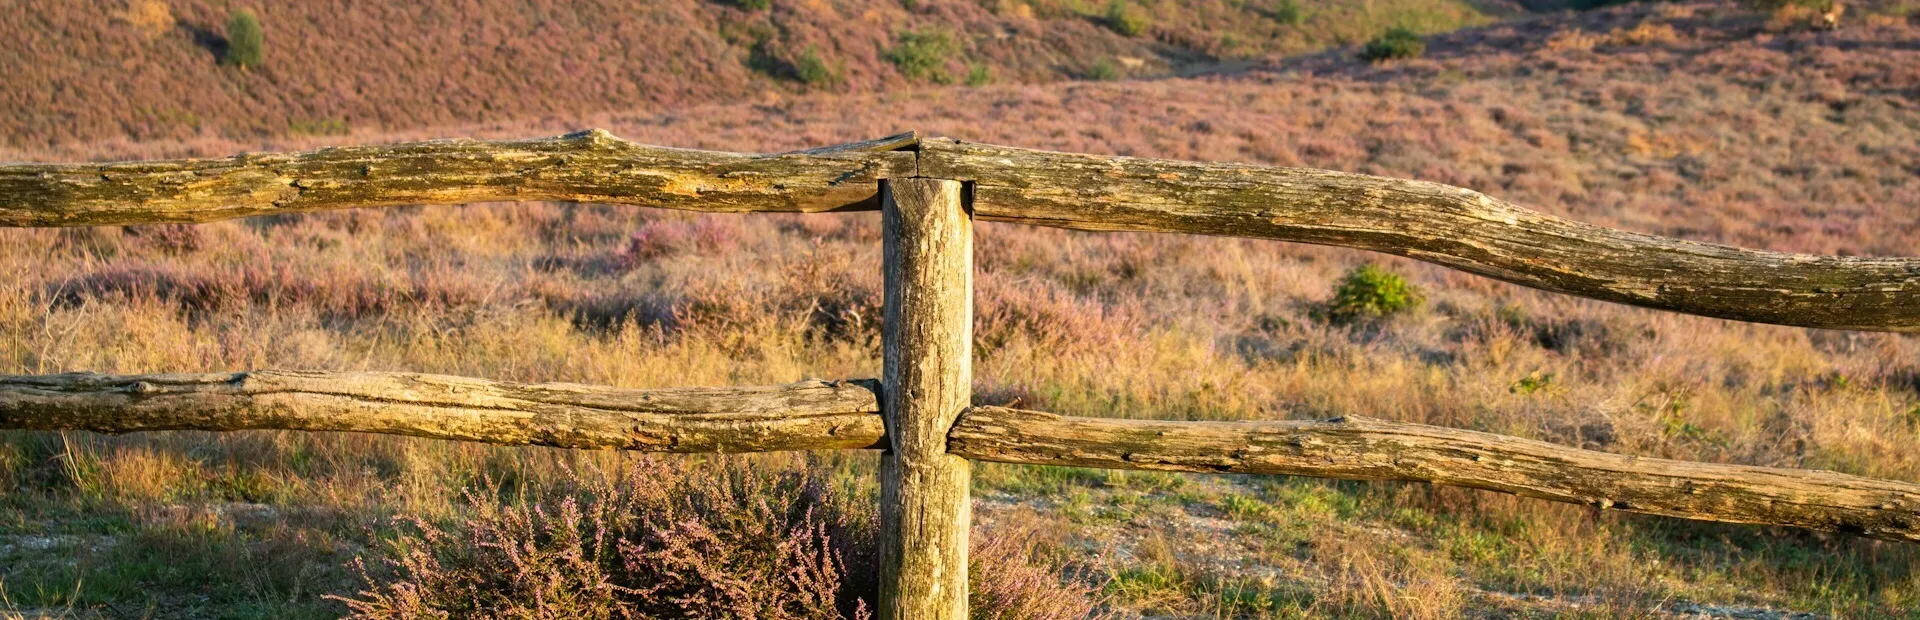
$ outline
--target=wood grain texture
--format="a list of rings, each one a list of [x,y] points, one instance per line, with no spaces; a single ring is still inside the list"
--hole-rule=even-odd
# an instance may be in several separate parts
[[[1441,184],[1326,171],[1059,153],[928,138],[920,141],[920,175],[974,182],[975,218],[1086,230],[1170,232],[1262,238],[1356,248],[1404,256],[1536,288],[1621,303],[1727,319],[1822,328],[1920,332],[1920,258],[1831,257],[1758,251],[1627,232],[1576,222],[1519,207],[1471,190]]]
[[[109,433],[161,430],[225,431],[255,429],[365,432],[502,444],[683,453],[873,448],[885,445],[874,382],[809,381],[779,386],[722,388],[629,389],[569,384],[524,384],[414,373],[260,371],[210,374],[105,375],[86,373],[34,376],[0,376],[0,429],[85,430]]]
[[[884,256],[884,306],[882,402],[892,449],[881,458],[881,574],[877,616],[882,620],[965,620],[968,616],[967,550],[970,525],[970,463],[947,453],[948,432],[957,415],[971,403],[972,227],[962,201],[962,185],[954,180],[895,179],[882,185]]]
[[[592,202],[716,212],[806,212],[877,208],[876,180],[914,174],[915,153],[892,150],[912,144],[912,134],[804,152],[756,155],[644,146],[624,141],[603,130],[589,130],[555,138],[512,141],[443,140],[389,145],[342,147],[292,154],[242,155],[228,158],[92,164],[0,164],[0,226],[79,226],[211,221],[266,214],[361,207],[541,200]]]
[[[1353,417],[1314,421],[1232,422],[1176,422],[1073,417],[998,407],[973,407],[952,428],[950,451],[974,460],[1110,468],[1228,473],[1278,474],[1347,479],[1404,480],[1483,489],[1602,508],[1698,520],[1796,527],[1902,541],[1920,541],[1920,485],[1820,471],[1699,463],[1603,453],[1487,433]]]

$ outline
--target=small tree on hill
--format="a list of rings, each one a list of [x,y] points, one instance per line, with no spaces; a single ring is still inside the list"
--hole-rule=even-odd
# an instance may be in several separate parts
[[[253,12],[245,9],[238,9],[232,13],[226,25],[227,35],[227,47],[223,62],[245,69],[259,66],[263,60],[264,50],[264,35],[260,22]]]

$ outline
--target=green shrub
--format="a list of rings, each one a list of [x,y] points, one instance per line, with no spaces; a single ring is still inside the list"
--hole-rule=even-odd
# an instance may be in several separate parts
[[[994,80],[990,67],[984,64],[975,64],[970,67],[965,83],[969,86],[982,86],[990,83]]]
[[[1284,25],[1297,26],[1304,22],[1304,12],[1296,0],[1283,0],[1268,14],[1272,19]]]
[[[948,59],[958,48],[948,33],[936,31],[918,32],[909,31],[898,34],[897,45],[886,52],[886,57],[909,80],[925,80],[943,84],[952,82],[945,69]]]
[[[1112,0],[1107,7],[1106,23],[1114,32],[1130,37],[1135,37],[1145,34],[1151,26],[1151,19],[1142,8],[1124,0]]]
[[[1554,374],[1536,371],[1519,379],[1509,386],[1509,391],[1514,394],[1531,395],[1554,386]]]
[[[736,0],[736,4],[742,8],[751,11],[762,11],[770,9],[772,5],[772,0]]]
[[[226,25],[227,35],[227,47],[224,57],[224,63],[244,68],[258,67],[264,59],[264,35],[260,22],[253,12],[240,8],[232,13]]]
[[[1425,50],[1425,43],[1419,35],[1410,29],[1403,26],[1396,26],[1366,43],[1360,55],[1362,59],[1372,62],[1381,62],[1387,60],[1413,58],[1421,56]]]
[[[838,73],[831,68],[815,49],[810,47],[801,54],[794,62],[794,69],[796,77],[801,81],[812,86],[825,86],[837,82],[839,78]]]
[[[1328,317],[1337,323],[1348,323],[1360,320],[1385,318],[1417,307],[1423,300],[1419,291],[1398,275],[1369,264],[1351,270],[1338,285],[1328,306]]]
[[[1088,70],[1086,75],[1087,79],[1099,81],[1108,81],[1120,79],[1120,71],[1116,64],[1110,59],[1103,59],[1094,63]]]

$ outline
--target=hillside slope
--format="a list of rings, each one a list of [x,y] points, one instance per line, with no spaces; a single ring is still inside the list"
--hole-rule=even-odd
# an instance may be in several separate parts
[[[773,0],[765,10],[707,0],[593,0],[581,2],[495,0],[372,3],[330,0],[267,3],[256,8],[266,34],[265,63],[249,71],[221,65],[229,2],[216,0],[111,0],[106,4],[27,0],[0,13],[0,76],[0,147],[24,149],[116,138],[155,140],[208,135],[242,137],[393,129],[579,114],[612,109],[667,109],[706,102],[757,99],[803,90],[868,91],[912,83],[890,59],[910,57],[925,68],[916,81],[1038,81],[1162,74],[1177,67],[1360,40],[1396,23],[1436,32],[1488,19],[1460,0],[1340,0],[1303,7],[1291,0],[1120,0],[1113,4],[1091,0]],[[920,48],[894,53],[907,33],[927,36]]]

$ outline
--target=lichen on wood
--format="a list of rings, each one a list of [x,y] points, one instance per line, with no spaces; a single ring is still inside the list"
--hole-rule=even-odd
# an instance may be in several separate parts
[[[920,175],[971,181],[977,219],[1100,231],[1174,232],[1271,239],[1363,249],[1404,256],[1534,288],[1639,306],[1728,319],[1819,328],[1920,332],[1920,258],[1839,257],[1768,252],[1633,233],[1577,222],[1513,205],[1475,191],[1436,183],[1321,170],[1061,153],[930,138],[920,140]]]
[[[269,214],[345,208],[508,201],[566,201],[607,203],[715,212],[806,212],[877,209],[877,180],[914,174],[915,154],[897,150],[911,135],[786,154],[743,154],[637,145],[598,129],[552,138],[506,141],[456,139],[385,145],[337,147],[292,154],[247,154],[224,158],[87,164],[0,164],[0,226],[81,226],[210,221]]]
[[[557,383],[527,384],[418,373],[261,371],[236,373],[117,375],[78,373],[38,376],[0,376],[0,429],[65,429],[117,433],[160,430],[228,431],[254,429],[367,432],[512,445],[686,453],[872,448],[882,444],[885,432],[872,382],[807,381],[779,386],[708,388],[632,389]]]
[[[1920,484],[1821,471],[1691,462],[1613,454],[1488,433],[1356,417],[1316,420],[1241,422],[1156,421],[1077,417],[998,407],[972,407],[962,415],[950,434],[950,452],[972,459],[999,462],[1148,470],[1299,475],[1325,478],[1414,481],[1482,489],[1599,508],[1708,521],[1786,526],[1920,543]]]

